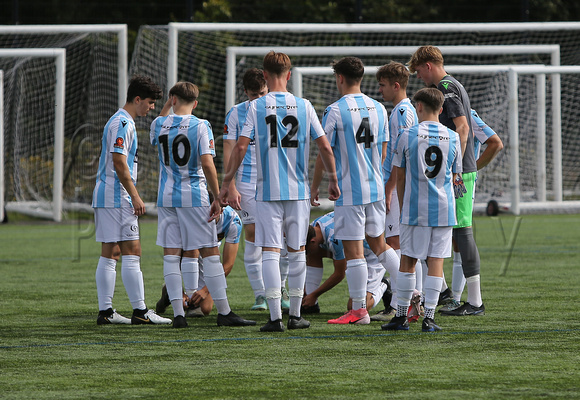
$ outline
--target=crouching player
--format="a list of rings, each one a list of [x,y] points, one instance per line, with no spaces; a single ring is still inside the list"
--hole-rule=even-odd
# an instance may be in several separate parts
[[[459,198],[466,192],[461,177],[461,152],[459,135],[438,122],[438,117],[441,112],[444,100],[443,94],[435,88],[425,88],[418,91],[413,98],[420,123],[402,132],[397,143],[393,161],[397,171],[397,190],[401,211],[400,241],[401,245],[401,264],[396,281],[397,289],[397,315],[387,324],[382,325],[383,330],[409,330],[407,314],[416,282],[415,266],[417,259],[427,259],[428,274],[424,282],[425,302],[425,317],[422,324],[422,330],[426,333],[442,329],[434,323],[434,315],[442,285],[444,258],[451,257],[452,228],[456,223],[454,194]]]

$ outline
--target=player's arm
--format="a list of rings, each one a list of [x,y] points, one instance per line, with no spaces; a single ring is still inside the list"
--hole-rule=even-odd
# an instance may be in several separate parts
[[[223,139],[223,154],[224,174],[228,170],[228,166],[231,156],[236,144],[236,140],[227,139]],[[235,179],[232,179],[229,186],[229,193],[228,204],[230,203],[236,205],[240,202],[241,196],[237,190],[235,182]]]
[[[230,243],[226,241],[223,248],[222,260],[225,276],[228,276],[232,269],[236,259],[239,245],[239,243]]]
[[[139,216],[145,214],[145,205],[140,197],[131,177],[129,168],[127,164],[127,156],[121,153],[112,152],[113,165],[119,180],[130,196],[133,206],[135,215]]]
[[[319,187],[323,177],[324,173],[324,167],[320,153],[316,159],[314,172],[311,187],[311,197],[310,201],[312,206],[318,206],[321,204],[317,201],[319,200]]]
[[[219,193],[219,185],[217,177],[217,172],[213,160],[213,154],[203,154],[200,158],[201,163],[208,187],[214,198],[210,210],[210,217],[208,221],[209,222],[215,219],[221,212],[221,207],[217,196]]]
[[[503,143],[497,134],[495,134],[488,138],[485,143],[487,147],[486,148],[477,161],[477,169],[479,170],[483,168],[489,164],[497,155],[503,148]]]
[[[397,182],[397,172],[394,166],[392,169],[389,178],[386,183],[385,186],[385,194],[386,208],[387,214],[390,210],[390,207],[392,195],[395,188],[396,188]]]
[[[465,154],[466,148],[467,143],[469,135],[469,126],[467,118],[464,116],[459,116],[452,119],[456,127],[455,131],[459,134],[461,144],[461,148],[462,154]]]
[[[234,198],[238,200],[231,203],[229,202],[233,199],[230,193],[230,186],[237,171],[245,155],[250,142],[250,138],[245,136],[240,136],[234,146],[227,163],[227,170],[222,182],[222,186],[221,190],[216,198],[223,204],[230,204],[235,209],[240,209],[239,198],[239,194]]]
[[[329,186],[328,191],[330,200],[333,201],[337,200],[340,196],[340,190],[338,186],[334,155],[333,154],[332,149],[326,137],[327,136],[320,136],[315,141],[318,147],[320,156],[324,165],[324,169],[327,171],[329,182]]]
[[[405,188],[405,172],[406,174],[405,168],[394,166],[393,168],[396,172],[397,192],[399,203],[400,211],[402,212],[403,201]]]
[[[346,270],[346,260],[345,259],[341,260],[334,260],[334,271],[317,289],[305,296],[302,302],[303,306],[313,306],[316,302],[319,297],[324,293],[329,291],[337,285],[344,279]],[[320,256],[320,262],[322,265],[322,259]]]
[[[166,102],[160,112],[159,116],[166,117],[164,116],[168,116],[171,110],[173,101],[173,96],[171,95],[170,94]]]

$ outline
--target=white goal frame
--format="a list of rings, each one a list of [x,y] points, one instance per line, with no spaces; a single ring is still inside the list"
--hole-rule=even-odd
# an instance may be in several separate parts
[[[64,145],[64,127],[66,67],[66,50],[55,48],[41,48],[39,49],[0,49],[0,57],[5,58],[53,58],[55,63],[56,71],[55,102],[54,155],[53,192],[52,205],[52,209],[48,211],[35,207],[31,204],[7,203],[7,210],[12,210],[44,218],[52,219],[58,222],[62,221],[63,185]],[[0,179],[0,184],[3,192],[5,184],[3,170]],[[4,152],[4,147],[3,143],[4,137],[2,130],[2,155]]]
[[[4,151],[5,153],[4,144],[4,87],[3,70],[0,69],[0,223],[4,220],[5,216],[5,212],[4,208],[5,206],[4,193]]]
[[[572,209],[580,209],[580,201],[562,201],[562,167],[561,118],[560,97],[554,100],[553,115],[553,143],[554,201],[546,202],[545,157],[545,111],[546,105],[545,98],[546,94],[545,89],[546,75],[559,76],[563,74],[580,74],[580,66],[510,65],[446,65],[446,71],[455,74],[476,74],[487,73],[491,74],[503,72],[509,73],[509,122],[508,126],[511,150],[510,171],[511,201],[509,205],[503,207],[518,216],[522,210],[528,211],[551,209],[567,210]],[[539,202],[529,203],[521,203],[519,164],[518,90],[518,75],[536,75],[537,98],[539,110],[538,117],[538,141],[537,145],[538,157],[538,165],[537,174],[539,190]],[[307,75],[332,75],[334,70],[330,67],[293,67],[292,74],[294,92],[296,96],[302,97],[302,76]],[[375,74],[380,66],[366,66],[364,74]],[[478,205],[478,209],[486,206]]]

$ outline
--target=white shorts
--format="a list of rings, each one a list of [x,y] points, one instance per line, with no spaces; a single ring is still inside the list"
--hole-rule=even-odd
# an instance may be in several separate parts
[[[256,185],[245,182],[236,182],[237,189],[241,196],[241,208],[238,212],[242,221],[243,225],[251,224],[255,224],[256,206],[256,202],[255,198],[256,192]]]
[[[297,250],[306,244],[306,240],[309,222],[310,212],[310,200],[290,200],[286,201],[256,201],[257,208],[260,210],[259,218],[256,218],[255,247],[270,247],[284,249],[286,244],[289,248]],[[285,234],[286,241],[283,239]]]
[[[195,250],[203,248],[211,248],[217,246],[217,231],[215,221],[207,222],[210,214],[210,206],[204,207],[194,207],[180,208],[158,207],[158,231],[156,244],[165,248],[177,248],[185,250]]]
[[[348,240],[361,240],[365,239],[365,234],[372,238],[377,237],[384,233],[385,223],[385,200],[379,201],[363,205],[339,206],[335,206],[334,214],[335,216],[335,239]]]
[[[429,257],[436,258],[447,258],[451,256],[452,236],[452,227],[435,227],[413,226],[402,224],[400,226],[400,238],[401,254],[420,260],[424,260]]]
[[[134,208],[125,207],[123,208],[94,208],[94,212],[96,235],[96,242],[110,243],[139,240],[139,231],[138,218],[134,213]]]
[[[390,207],[390,211],[386,214],[385,221],[385,236],[386,238],[395,236],[399,236],[400,232],[400,227],[399,229],[400,221],[400,211],[398,198],[396,188],[392,195]]]

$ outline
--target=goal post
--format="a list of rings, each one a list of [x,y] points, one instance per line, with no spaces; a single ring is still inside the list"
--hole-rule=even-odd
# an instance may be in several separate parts
[[[66,51],[63,49],[0,49],[0,58],[54,58],[55,70],[54,111],[54,129],[53,162],[52,200],[50,211],[47,211],[42,208],[25,206],[22,208],[15,204],[14,209],[36,216],[52,219],[56,221],[61,221],[62,217],[64,148],[64,126],[66,66]],[[4,135],[2,135],[2,141],[4,144]]]

